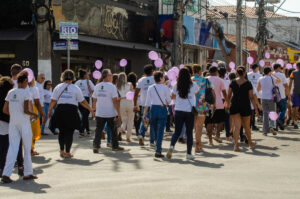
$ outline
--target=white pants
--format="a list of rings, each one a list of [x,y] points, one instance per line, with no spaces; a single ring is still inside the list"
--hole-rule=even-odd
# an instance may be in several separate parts
[[[120,110],[122,121],[121,130],[123,131],[127,130],[126,137],[129,138],[131,137],[134,120],[134,117],[133,106],[130,105],[124,106],[123,107],[121,103]]]
[[[29,120],[28,123],[24,124],[9,124],[9,147],[6,159],[5,169],[4,167],[3,175],[6,176],[10,177],[12,173],[16,160],[19,149],[20,140],[22,139],[24,150],[24,176],[32,175],[33,173],[31,155],[32,133],[31,128]]]

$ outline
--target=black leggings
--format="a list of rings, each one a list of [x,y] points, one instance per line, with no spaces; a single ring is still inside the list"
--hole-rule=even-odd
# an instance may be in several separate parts
[[[60,150],[63,151],[65,150],[66,153],[70,153],[71,145],[72,147],[73,137],[74,129],[59,129],[60,131],[58,137],[59,144],[60,146]]]
[[[0,170],[3,170],[5,165],[6,159],[7,154],[9,146],[9,136],[7,135],[0,135]],[[17,161],[18,167],[23,167],[23,162],[24,162],[23,158],[22,147],[22,140],[19,146],[19,150],[17,158]]]

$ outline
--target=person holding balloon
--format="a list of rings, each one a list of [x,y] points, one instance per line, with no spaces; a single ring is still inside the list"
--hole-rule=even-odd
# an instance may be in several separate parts
[[[126,136],[126,140],[127,142],[131,142],[131,137],[133,125],[134,115],[133,108],[133,104],[134,92],[133,87],[131,83],[127,82],[127,78],[126,74],[123,72],[119,74],[119,75],[117,83],[117,87],[120,97],[120,111],[122,118],[122,124],[120,129],[121,133],[127,131]]]
[[[79,80],[74,84],[76,85],[80,88],[85,99],[89,104],[90,102],[90,97],[92,94],[94,90],[94,85],[90,79],[89,81],[89,75],[87,71],[83,69],[79,69]],[[85,130],[87,136],[90,136],[89,121],[88,119],[90,111],[79,104],[79,110],[81,114],[81,121],[82,127],[79,133],[80,137],[84,137],[85,135]]]

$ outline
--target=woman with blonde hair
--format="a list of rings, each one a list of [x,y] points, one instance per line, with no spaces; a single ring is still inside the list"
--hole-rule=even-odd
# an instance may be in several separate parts
[[[37,85],[36,87],[35,78],[33,78],[31,82],[28,83],[28,88],[30,93],[32,106],[32,112],[36,114],[40,113],[42,120],[42,124],[44,124],[44,115],[42,107],[40,101],[39,91]],[[32,119],[31,122],[32,135],[33,133],[32,139],[31,154],[32,156],[39,155],[39,153],[35,151],[34,150],[35,146],[35,142],[39,140],[41,136],[41,130],[40,121],[38,117],[37,119]]]
[[[123,72],[119,74],[119,75],[117,83],[117,88],[120,96],[120,110],[122,118],[121,132],[125,132],[127,129],[126,140],[127,142],[131,142],[130,138],[131,136],[133,126],[134,112],[132,111],[134,106],[132,100],[127,100],[126,95],[129,91],[133,92],[133,87],[131,83],[127,82],[127,77],[125,73]]]

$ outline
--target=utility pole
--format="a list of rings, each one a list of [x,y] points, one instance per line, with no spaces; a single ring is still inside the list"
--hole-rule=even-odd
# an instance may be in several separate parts
[[[257,57],[257,64],[262,58],[263,60],[264,48],[266,42],[265,31],[266,27],[265,14],[265,2],[264,0],[260,0],[259,4],[258,15],[258,29],[256,39],[258,42]]]
[[[183,0],[174,0],[173,11],[173,55],[172,54],[173,60],[173,65],[177,65],[178,66],[181,64],[183,64],[183,31],[182,27],[183,25],[183,13],[184,5]]]
[[[236,28],[236,66],[241,66],[243,64],[242,57],[242,22],[243,18],[242,5],[242,0],[238,0],[237,3],[237,7]]]

